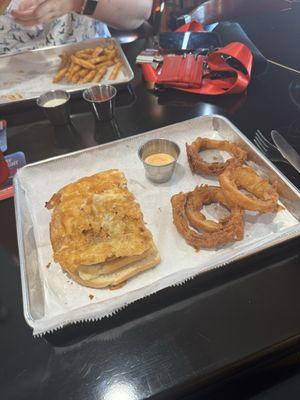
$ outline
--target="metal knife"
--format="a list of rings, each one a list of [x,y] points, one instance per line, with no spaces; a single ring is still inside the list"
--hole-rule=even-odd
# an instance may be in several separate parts
[[[299,173],[300,171],[300,157],[298,153],[296,151],[286,140],[280,133],[272,129],[271,134],[272,138],[276,146],[284,158],[288,160],[294,167]]]

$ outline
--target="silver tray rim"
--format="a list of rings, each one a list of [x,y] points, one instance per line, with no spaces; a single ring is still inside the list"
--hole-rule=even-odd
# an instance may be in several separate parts
[[[134,73],[128,60],[121,46],[120,42],[116,39],[112,37],[108,37],[106,38],[102,38],[90,39],[85,41],[72,43],[68,43],[60,45],[54,46],[47,46],[40,48],[20,51],[16,53],[10,54],[4,54],[0,55],[0,63],[3,58],[7,58],[34,53],[43,52],[50,50],[57,49],[67,49],[73,47],[84,48],[83,45],[95,44],[100,41],[107,42],[109,43],[114,42],[118,49],[121,55],[124,64],[127,69],[128,73],[128,78],[120,82],[116,81],[112,82],[112,85],[117,86],[126,85],[131,82],[134,78]],[[5,102],[0,102],[0,108],[9,105],[13,105],[25,102],[36,100],[38,96],[34,96]],[[82,91],[89,86],[83,86],[79,89],[75,87],[66,89],[65,89],[68,93],[73,94],[78,94],[82,92]]]
[[[13,182],[15,195],[14,199],[17,234],[17,239],[19,251],[21,280],[24,316],[26,323],[32,328],[34,328],[34,322],[36,321],[30,311],[29,292],[28,280],[26,274],[26,266],[22,231],[23,227],[21,216],[21,209],[19,200],[21,187],[18,182],[18,172],[14,178]],[[232,262],[239,261],[261,252],[266,249],[270,249],[284,242],[300,236],[300,221],[298,218],[298,224],[285,229],[278,233],[274,239],[257,246],[257,251],[245,250],[241,255],[232,257],[226,262],[217,263],[213,268],[216,269],[231,264]],[[214,114],[197,117],[176,123],[175,125],[202,118],[221,119],[233,129],[243,141],[249,145],[254,152],[276,173],[296,196],[300,200],[300,192],[278,168],[263,154],[259,150],[229,119],[221,115]],[[53,157],[26,165],[21,169],[27,169],[39,165],[48,163],[56,160],[65,158],[97,149],[113,146],[116,143],[124,142],[132,140],[137,136],[142,137],[153,131],[152,130],[137,135],[120,139],[89,148]],[[158,131],[174,124],[172,124],[153,130]],[[82,319],[73,323],[86,321]],[[183,282],[178,282],[178,286]]]
[[[29,291],[29,287],[28,280],[26,274],[26,267],[24,246],[23,239],[23,234],[22,232],[23,224],[21,220],[21,215],[20,206],[18,202],[19,192],[20,188],[16,182],[16,175],[13,180],[14,192],[14,204],[16,221],[17,239],[19,253],[20,263],[20,270],[22,293],[23,307],[23,311],[25,320],[30,327],[33,328],[33,324],[35,320],[32,316],[30,309],[29,295],[27,294]]]

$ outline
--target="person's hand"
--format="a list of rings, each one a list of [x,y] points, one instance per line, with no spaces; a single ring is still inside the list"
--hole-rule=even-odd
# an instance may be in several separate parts
[[[70,12],[75,11],[79,12],[81,10],[84,0],[23,0],[18,8],[18,9],[12,11],[11,13],[17,23],[24,26],[33,26],[47,23]]]

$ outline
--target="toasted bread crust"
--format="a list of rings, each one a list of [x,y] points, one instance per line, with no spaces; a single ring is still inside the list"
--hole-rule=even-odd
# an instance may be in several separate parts
[[[80,278],[79,274],[69,273],[69,274],[72,279],[78,283],[85,286],[98,289],[101,288],[105,288],[109,287],[113,289],[116,286],[121,285],[126,282],[130,279],[144,271],[148,270],[156,266],[161,261],[160,256],[156,248],[149,256],[143,259],[129,265],[113,273],[100,276],[94,280],[86,281]]]

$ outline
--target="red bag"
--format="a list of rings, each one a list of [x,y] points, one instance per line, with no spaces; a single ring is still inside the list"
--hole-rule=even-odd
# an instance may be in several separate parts
[[[6,182],[9,176],[9,168],[2,152],[0,150],[0,185]]]
[[[173,61],[170,56],[166,56],[162,67],[156,70],[149,64],[142,64],[142,68],[144,77],[147,81],[153,83],[166,84],[177,89],[197,94],[210,95],[235,94],[242,93],[246,90],[250,82],[253,60],[253,56],[248,47],[241,43],[237,42],[233,42],[226,46],[211,53],[205,59],[200,55],[196,63],[194,55],[189,55],[184,59],[180,56],[174,56]],[[196,32],[202,31],[203,27],[193,20],[192,22],[180,28],[177,32],[185,32],[189,31]]]
[[[203,65],[204,57],[202,56],[195,57],[194,55],[180,56],[182,55],[170,55],[164,57],[164,61],[161,69],[158,74],[157,84],[164,84],[172,86],[176,86],[178,88],[200,88],[202,83]]]

